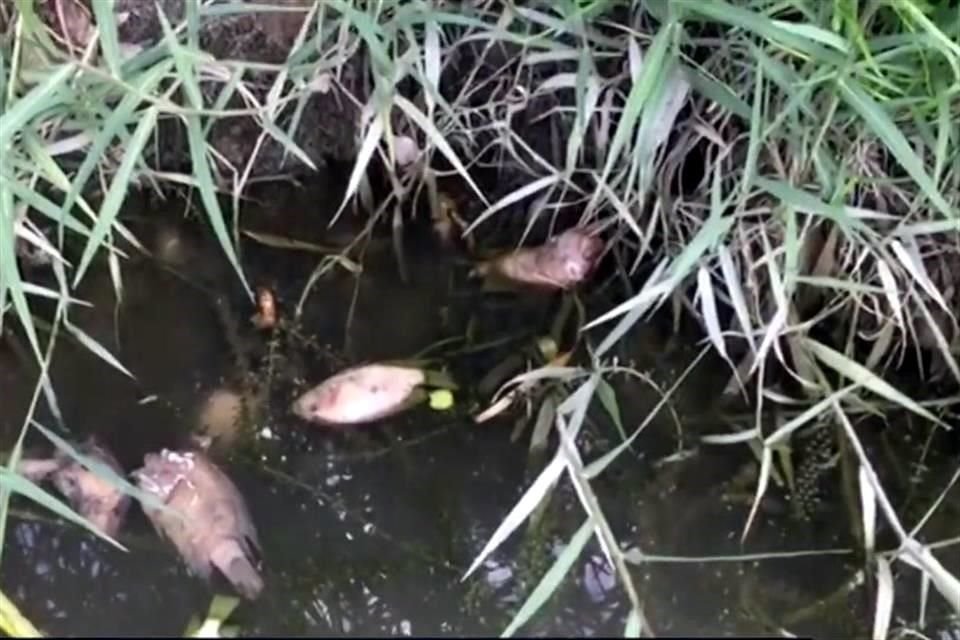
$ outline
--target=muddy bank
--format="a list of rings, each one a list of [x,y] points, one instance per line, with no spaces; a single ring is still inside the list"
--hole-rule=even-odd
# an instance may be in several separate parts
[[[349,162],[354,158],[358,124],[358,105],[366,101],[362,70],[366,63],[361,53],[323,65],[318,60],[325,52],[323,39],[316,41],[315,19],[302,47],[294,51],[297,37],[311,3],[297,0],[279,0],[272,3],[282,11],[258,11],[250,13],[223,13],[224,1],[203,8],[199,21],[198,46],[212,58],[201,74],[200,88],[206,108],[225,110],[262,110],[285,62],[296,65],[281,87],[279,106],[271,122],[303,151],[318,169],[329,162]],[[242,174],[250,163],[249,178],[312,173],[312,169],[271,135],[265,135],[257,114],[213,118],[208,136],[222,178],[228,185],[232,174]],[[120,49],[127,69],[143,70],[165,54],[164,36],[158,6],[174,29],[185,17],[184,0],[117,0],[114,4]],[[80,57],[95,34],[96,22],[89,0],[45,0],[37,3],[38,15],[60,56]],[[190,170],[190,157],[185,132],[180,122],[171,118],[161,120],[158,129],[156,153],[150,163],[160,171]],[[0,27],[15,14],[13,0],[1,0]],[[226,102],[224,93],[232,75],[245,65],[235,90]],[[189,106],[189,101],[180,89],[171,97],[177,105]],[[6,28],[8,38],[12,40],[12,29]]]

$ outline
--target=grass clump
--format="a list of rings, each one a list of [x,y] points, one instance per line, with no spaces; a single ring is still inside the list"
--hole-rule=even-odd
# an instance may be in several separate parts
[[[27,2],[5,4],[7,37],[0,63],[3,108],[0,125],[0,329],[14,317],[45,372],[60,327],[121,369],[109,351],[69,323],[72,293],[95,258],[108,260],[119,300],[122,291],[120,238],[138,246],[117,216],[130,185],[172,182],[198,191],[212,230],[243,279],[219,192],[229,190],[235,220],[260,148],[271,140],[310,168],[315,162],[295,140],[300,114],[309,94],[334,86],[356,110],[356,152],[344,199],[332,218],[356,200],[401,231],[406,207],[424,197],[438,209],[437,181],[458,176],[477,203],[467,233],[510,222],[518,210],[525,233],[543,218],[575,217],[606,224],[627,284],[620,303],[596,317],[585,327],[593,341],[588,360],[555,410],[556,453],[474,562],[470,573],[519,527],[564,476],[573,484],[584,508],[584,522],[507,631],[512,634],[545,602],[593,536],[617,570],[632,607],[624,633],[651,632],[624,553],[589,483],[634,442],[651,417],[619,446],[596,460],[584,460],[576,440],[603,379],[617,370],[616,348],[632,328],[672,300],[697,320],[707,341],[731,366],[730,392],[750,398],[756,408],[756,424],[726,441],[754,446],[762,468],[745,537],[774,469],[774,451],[799,429],[821,420],[839,426],[857,468],[861,552],[876,585],[874,637],[887,637],[892,611],[892,567],[898,560],[919,568],[951,606],[960,611],[960,583],[899,519],[853,426],[850,416],[899,408],[943,428],[943,414],[901,388],[893,375],[911,355],[922,375],[938,375],[946,390],[960,385],[960,291],[960,12],[950,3],[683,0],[645,3],[583,2],[470,3],[454,7],[426,1],[361,3],[281,3],[296,19],[288,57],[278,65],[216,59],[200,49],[201,23],[213,17],[258,10],[229,3],[190,3],[177,19],[161,13],[156,43],[126,57],[114,13],[95,3],[86,42],[62,44]],[[238,116],[253,117],[262,131],[246,166],[230,166],[208,138],[216,122]],[[186,134],[189,170],[173,172],[159,168],[151,151],[164,121],[174,121]],[[24,246],[49,256],[58,286],[44,289],[22,277],[15,260]],[[32,320],[32,298],[56,300],[55,321],[44,345]],[[387,169],[389,194],[373,206],[369,174],[375,163]],[[876,549],[878,519],[896,532],[897,549]],[[252,67],[272,78],[264,99],[246,82]],[[799,409],[798,413],[771,433],[762,415]],[[363,88],[351,90],[341,73],[357,60]],[[83,247],[76,265],[63,258],[68,237]],[[43,373],[37,390],[55,410],[55,394]],[[39,232],[42,217],[56,226],[55,242]],[[478,177],[486,171],[500,178],[492,189]],[[92,183],[100,188],[99,202],[86,199]],[[10,487],[3,485],[3,520]]]

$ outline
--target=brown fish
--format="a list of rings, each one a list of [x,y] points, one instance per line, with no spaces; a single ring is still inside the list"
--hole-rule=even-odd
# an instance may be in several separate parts
[[[228,476],[201,451],[173,451],[165,449],[159,453],[148,453],[144,458],[144,466],[133,473],[139,487],[163,501],[173,512],[143,506],[146,514],[159,534],[171,542],[194,574],[209,580],[212,566],[218,568],[241,595],[250,600],[259,597],[264,585],[257,566],[261,553],[257,532],[242,495]]]
[[[515,283],[544,289],[563,290],[570,289],[591,276],[604,249],[603,240],[581,228],[573,228],[553,237],[543,245],[518,249],[479,264],[476,269],[477,274],[486,278],[498,278]]]
[[[293,403],[292,410],[298,417],[307,421],[330,426],[351,425],[372,422],[398,413],[423,400],[426,393],[420,388],[427,380],[423,370],[417,368],[383,364],[370,364],[349,368],[331,377],[302,395]]]
[[[35,482],[49,478],[58,491],[64,496],[75,511],[86,518],[101,531],[111,537],[115,537],[126,516],[131,498],[119,488],[93,471],[86,468],[66,452],[58,451],[54,457],[43,459],[23,459],[17,467],[20,474]],[[75,447],[78,452],[111,468],[118,476],[123,477],[124,473],[116,458],[92,437]]]

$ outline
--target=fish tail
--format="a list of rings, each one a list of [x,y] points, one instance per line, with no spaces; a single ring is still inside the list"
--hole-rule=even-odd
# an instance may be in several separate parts
[[[259,572],[237,543],[231,540],[231,541],[218,545],[211,555],[212,562],[223,574],[240,594],[248,600],[255,600],[262,591],[264,584]]]

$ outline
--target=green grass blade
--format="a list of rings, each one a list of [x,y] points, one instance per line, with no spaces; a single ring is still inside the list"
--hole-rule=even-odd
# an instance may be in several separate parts
[[[19,475],[15,473],[11,473],[8,469],[0,467],[0,486],[26,497],[63,518],[84,528],[121,550],[128,551],[125,547],[111,537],[100,530],[62,501]]]
[[[130,378],[135,379],[134,375],[120,363],[118,359],[112,354],[102,345],[92,337],[70,322],[65,322],[66,329],[88,350],[93,353],[109,365]]]
[[[514,506],[504,519],[465,573],[462,580],[467,579],[486,559],[504,541],[520,526],[554,487],[562,474],[565,467],[564,459],[558,452]]]
[[[126,494],[138,500],[142,503],[152,508],[165,510],[170,513],[178,513],[177,511],[167,506],[158,498],[154,495],[143,491],[123,476],[116,473],[113,469],[97,459],[80,453],[72,444],[59,436],[54,432],[35,420],[31,420],[31,425],[42,433],[58,449],[66,453],[82,465]]]
[[[543,576],[508,626],[502,633],[500,637],[512,637],[543,605],[553,594],[557,589],[578,558],[581,552],[590,539],[594,529],[592,518],[588,517],[577,531],[549,569]]]
[[[0,630],[9,637],[16,638],[41,638],[45,636],[21,613],[19,609],[6,595],[1,589],[0,592]]]
[[[436,127],[416,105],[400,95],[394,95],[393,99],[397,107],[415,122],[426,135],[429,142],[437,147],[469,185],[477,196],[485,205],[490,205],[482,191],[470,175],[456,153]]]
[[[253,292],[244,274],[225,223],[225,219],[217,197],[210,168],[205,153],[205,143],[202,137],[202,127],[198,116],[194,115],[187,118],[187,128],[191,160],[198,183],[201,196],[210,223],[221,246],[245,290],[249,298],[253,300]]]
[[[677,26],[673,21],[660,28],[646,52],[640,71],[632,86],[608,151],[603,170],[599,179],[600,184],[607,182],[615,164],[620,158],[621,153],[632,133],[642,111],[654,92],[665,80],[665,63]],[[593,208],[603,190],[598,185],[587,207],[588,210]]]
[[[116,19],[115,8],[112,3],[104,2],[93,2],[91,5],[99,32],[100,46],[110,72],[116,78],[121,78],[121,56]]]
[[[75,63],[68,63],[61,66],[41,83],[33,88],[24,96],[16,100],[13,105],[8,105],[9,109],[0,116],[0,153],[7,154],[8,147],[14,135],[25,127],[30,120],[53,104],[55,96],[63,89],[72,73],[77,69]]]
[[[938,425],[949,428],[937,417],[891,385],[880,378],[873,372],[839,352],[810,338],[804,338],[803,343],[819,360],[838,373],[852,381]]]
[[[85,158],[73,180],[73,186],[64,202],[63,209],[65,214],[70,211],[93,172],[102,158],[104,153],[118,133],[130,122],[135,119],[132,115],[135,108],[142,100],[142,96],[151,93],[156,86],[170,71],[174,64],[172,60],[166,59],[159,62],[130,82],[133,91],[124,96],[111,112],[94,138]]]
[[[839,79],[837,83],[841,94],[850,106],[857,111],[866,122],[876,136],[881,139],[903,168],[914,180],[934,206],[948,219],[960,218],[960,213],[952,209],[941,193],[932,179],[926,172],[921,161],[903,134],[882,107],[865,92],[856,82],[849,79]]]
[[[104,239],[114,223],[129,189],[134,169],[147,142],[155,127],[159,108],[155,106],[148,109],[145,115],[140,121],[124,154],[124,158],[113,179],[100,208],[98,217],[80,260],[73,282],[74,289],[80,283],[97,252],[104,243]]]

